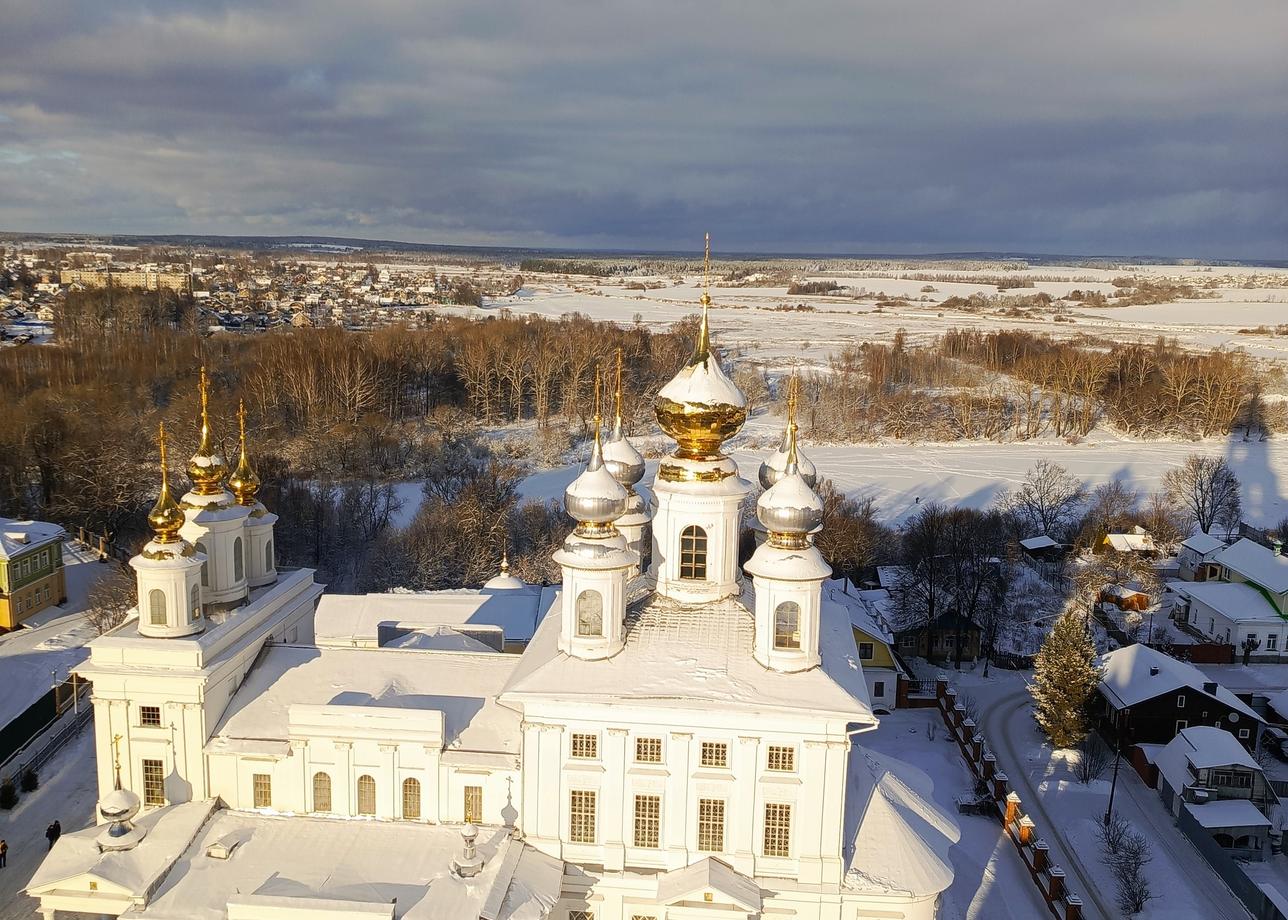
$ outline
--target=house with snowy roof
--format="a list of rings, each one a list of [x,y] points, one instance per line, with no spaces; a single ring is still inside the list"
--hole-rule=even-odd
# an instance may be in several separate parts
[[[1249,752],[1229,731],[1208,726],[1192,726],[1181,731],[1154,756],[1158,777],[1158,791],[1165,805],[1177,819],[1203,829],[1234,857],[1261,860],[1270,856],[1269,833],[1279,812],[1279,800],[1259,765]]]
[[[1107,653],[1102,657],[1102,678],[1091,705],[1093,717],[1103,734],[1112,739],[1120,735],[1123,746],[1167,744],[1184,729],[1194,726],[1206,726],[1228,730],[1248,751],[1255,751],[1264,721],[1251,707],[1197,668],[1138,642]]]
[[[1288,558],[1254,541],[1244,538],[1229,546],[1211,553],[1210,558],[1201,565],[1201,571],[1209,577],[1205,580],[1169,582],[1167,586],[1175,597],[1171,617],[1212,641],[1233,646],[1236,654],[1246,654],[1249,660],[1279,660],[1288,645]]]
[[[1215,562],[1216,555],[1226,548],[1227,543],[1219,538],[1200,531],[1181,542],[1177,559],[1179,578],[1188,581],[1205,581],[1216,578],[1219,572],[1219,564]]]
[[[325,605],[311,571],[277,566],[272,546],[274,516],[260,502],[243,430],[240,461],[231,473],[212,445],[203,372],[201,442],[187,469],[195,487],[178,503],[170,496],[163,438],[161,494],[148,520],[156,535],[131,562],[138,583],[139,614],[93,642],[80,676],[93,681],[99,826],[62,835],[28,886],[48,920],[62,911],[186,920],[402,920],[709,920],[880,916],[933,920],[954,873],[948,850],[960,837],[954,818],[926,799],[926,778],[916,768],[865,750],[862,736],[878,726],[848,607],[827,584],[831,571],[814,543],[824,508],[804,471],[791,419],[780,451],[766,460],[756,512],[767,536],[744,566],[738,565],[743,503],[751,488],[720,447],[745,421],[746,400],[724,372],[709,340],[706,293],[695,355],[657,396],[657,420],[678,446],[659,466],[647,513],[634,487],[644,476],[644,461],[617,425],[605,444],[596,413],[591,461],[565,492],[565,508],[577,527],[553,556],[563,572],[559,588],[539,591],[502,575],[480,591],[390,598],[343,598]]]
[[[1150,558],[1157,556],[1158,550],[1152,535],[1138,525],[1126,532],[1106,534],[1098,547],[1098,551],[1110,550],[1123,553],[1130,553]]]
[[[61,544],[67,534],[61,526],[47,522],[0,518],[0,631],[15,629],[34,614],[51,606],[66,603],[67,597]]]

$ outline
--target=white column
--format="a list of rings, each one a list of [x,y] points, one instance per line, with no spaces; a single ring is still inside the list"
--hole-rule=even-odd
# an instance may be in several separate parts
[[[539,826],[538,813],[540,798],[541,779],[540,768],[540,749],[541,727],[539,723],[524,721],[522,725],[523,737],[523,768],[522,773],[523,791],[519,826],[526,836],[537,836]]]
[[[387,811],[385,816],[395,819],[402,819],[402,788],[398,768],[398,744],[384,743],[377,746],[383,757],[383,771],[389,778],[390,796],[387,800]],[[377,809],[379,815],[380,809],[378,804]]]
[[[733,854],[733,867],[742,874],[751,875],[755,874],[755,835],[758,818],[759,738],[751,736],[739,736],[734,771],[735,780],[733,794],[728,806],[732,815],[730,850]]]
[[[353,816],[356,812],[355,787],[356,778],[353,769],[352,742],[337,740],[334,744],[336,751],[335,775],[332,788],[333,809],[337,814]]]
[[[562,766],[562,742],[563,726],[547,724],[540,730],[540,753],[541,791],[538,795],[538,836],[555,841],[562,841],[561,828],[562,818],[568,807],[567,785],[564,781]]]
[[[821,884],[823,870],[821,860],[823,836],[829,833],[828,827],[839,828],[840,822],[828,818],[832,815],[842,815],[841,811],[831,812],[825,810],[825,796],[833,778],[828,774],[827,741],[805,740],[802,745],[801,758],[801,794],[793,815],[793,842],[800,867],[800,880],[804,883]],[[811,820],[806,816],[823,816],[821,821]]]
[[[672,732],[670,736],[669,755],[670,771],[667,778],[665,807],[666,817],[664,825],[670,868],[682,867],[688,863],[688,842],[690,830],[689,809],[689,788],[692,733]]]
[[[833,740],[826,743],[826,781],[824,785],[822,815],[844,815],[848,758],[850,744],[849,740]],[[839,883],[844,875],[842,829],[841,822],[824,820],[820,851],[822,862],[822,878],[825,883]]]
[[[445,822],[447,814],[446,788],[449,784],[444,781],[441,769],[441,751],[436,745],[424,745],[425,765],[425,788],[423,792],[423,806],[426,819],[437,824]]]
[[[634,815],[624,804],[625,791],[624,787],[627,728],[610,728],[605,731],[605,746],[603,762],[605,770],[600,796],[603,802],[604,866],[606,870],[622,870],[624,866],[624,838],[626,821]]]

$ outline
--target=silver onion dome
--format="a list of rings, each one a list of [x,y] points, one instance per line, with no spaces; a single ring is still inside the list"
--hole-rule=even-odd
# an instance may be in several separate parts
[[[643,479],[645,472],[645,460],[624,435],[620,415],[616,420],[611,436],[602,449],[604,465],[614,479],[629,490]]]
[[[759,468],[758,478],[762,488],[769,489],[785,477],[791,443],[795,439],[794,422],[790,422],[783,434],[781,445],[776,451],[763,461]],[[796,447],[796,459],[799,474],[811,489],[817,485],[817,470],[814,464]]]
[[[824,505],[799,472],[789,466],[787,474],[761,495],[757,502],[757,517],[772,536],[776,534],[805,536],[822,525]]]
[[[597,425],[589,463],[584,471],[570,484],[565,492],[565,508],[570,517],[582,524],[601,525],[609,524],[626,512],[628,492],[611,474],[605,466]]]

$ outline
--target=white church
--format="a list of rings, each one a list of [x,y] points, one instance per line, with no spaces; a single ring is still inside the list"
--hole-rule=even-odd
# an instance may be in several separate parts
[[[531,587],[504,572],[480,590],[358,597],[323,595],[310,570],[277,568],[273,546],[274,516],[261,504],[242,426],[240,463],[230,472],[212,444],[203,371],[201,443],[187,470],[193,486],[177,503],[170,493],[162,432],[162,484],[149,522],[156,535],[135,558],[139,614],[95,641],[79,676],[92,682],[100,802],[98,826],[63,835],[27,887],[47,920],[71,913],[156,920],[756,920],[932,920],[954,875],[947,851],[959,836],[955,821],[900,778],[909,768],[865,749],[861,735],[877,727],[847,612],[822,590],[831,570],[813,544],[823,510],[790,422],[781,449],[765,462],[756,510],[765,537],[741,571],[737,562],[743,507],[751,488],[720,448],[746,421],[746,404],[709,343],[706,293],[695,355],[657,396],[657,421],[678,446],[659,466],[647,504],[636,490],[646,464],[621,431],[620,386],[617,424],[602,444],[597,419],[590,462],[566,491],[565,508],[578,525],[555,556],[564,576],[555,588]]]

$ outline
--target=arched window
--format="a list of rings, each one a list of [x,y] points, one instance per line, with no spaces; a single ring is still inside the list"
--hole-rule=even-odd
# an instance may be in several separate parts
[[[152,625],[166,625],[166,600],[165,593],[160,589],[155,588],[150,590],[148,594],[150,623]]]
[[[357,812],[361,815],[376,815],[376,785],[373,777],[364,774],[357,779]]]
[[[199,541],[194,545],[197,552],[206,557],[202,562],[201,575],[201,584],[204,588],[209,586],[209,554],[207,549],[203,543]]]
[[[1227,849],[1233,848],[1234,844],[1234,839],[1232,835],[1225,833],[1217,833],[1213,835],[1214,839],[1218,846]]]
[[[682,531],[680,539],[680,575],[681,579],[705,580],[707,568],[707,535],[704,529],[696,525],[691,525]]]
[[[201,614],[200,589],[198,585],[194,584],[191,589],[190,596],[190,619],[194,622],[200,618]]]
[[[796,602],[788,601],[779,604],[775,610],[774,619],[774,649],[797,650],[801,649],[800,622],[801,609]]]
[[[603,608],[602,595],[596,590],[588,589],[583,591],[578,595],[576,603],[577,622],[576,629],[578,636],[603,636]]]
[[[328,812],[332,811],[331,792],[331,779],[328,773],[318,772],[313,775],[313,812]]]
[[[406,778],[402,784],[403,810],[402,814],[404,819],[412,820],[421,818],[421,787],[419,781],[414,778]]]
[[[272,538],[265,543],[265,572],[272,572],[275,567],[274,551]]]
[[[244,577],[244,567],[243,548],[242,537],[237,537],[234,542],[233,549],[234,581],[241,581]]]

